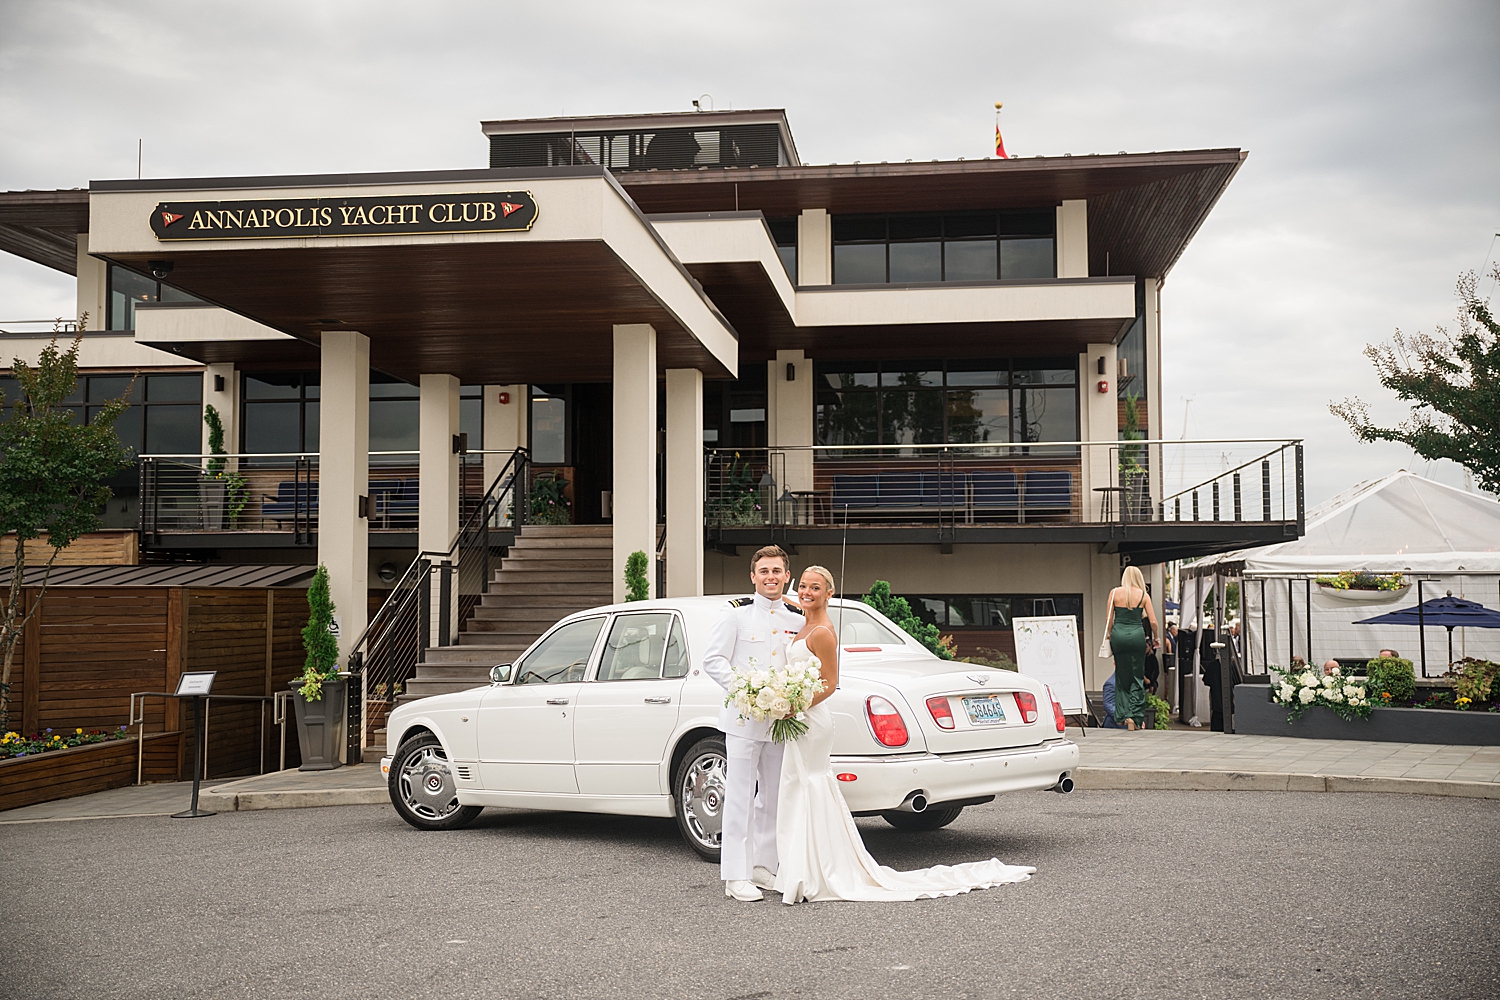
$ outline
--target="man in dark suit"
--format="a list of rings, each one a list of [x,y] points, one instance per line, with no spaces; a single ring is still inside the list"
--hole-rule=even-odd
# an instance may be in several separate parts
[[[1212,731],[1225,732],[1225,704],[1233,715],[1233,686],[1241,681],[1238,646],[1240,625],[1235,621],[1225,636],[1221,648],[1213,648],[1219,641],[1216,629],[1207,628],[1202,631],[1202,644],[1200,651],[1204,682],[1209,688]],[[1229,674],[1227,680],[1231,690],[1224,692],[1226,666]]]

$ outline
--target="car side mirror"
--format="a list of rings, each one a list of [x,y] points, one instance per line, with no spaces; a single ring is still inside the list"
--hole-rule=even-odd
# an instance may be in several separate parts
[[[510,680],[512,671],[512,664],[506,663],[493,666],[490,672],[490,679],[493,684],[501,684],[506,683]]]

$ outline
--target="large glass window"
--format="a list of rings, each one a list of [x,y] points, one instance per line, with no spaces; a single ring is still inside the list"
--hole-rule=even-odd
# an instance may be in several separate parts
[[[1055,277],[1055,208],[1036,210],[907,215],[849,215],[833,217],[833,283],[838,284],[918,283],[962,281],[1025,280]]]
[[[767,219],[767,225],[777,248],[777,252],[792,283],[797,284],[797,217],[785,218]]]
[[[768,442],[766,365],[761,363],[742,363],[741,378],[734,382],[707,381],[704,385],[704,434],[706,445],[723,448],[764,448]]]
[[[105,330],[133,330],[135,326],[135,306],[141,303],[168,302],[202,302],[198,298],[155,279],[112,263],[107,271],[107,313]]]
[[[567,465],[567,390],[565,386],[532,386],[530,390],[530,430],[531,462],[540,465]]]
[[[926,623],[936,625],[945,632],[966,629],[1012,631],[1012,617],[1051,616],[1075,615],[1082,629],[1082,594],[946,594],[942,595],[907,595],[906,599],[919,619]]]
[[[315,372],[264,372],[244,374],[242,384],[242,410],[241,451],[248,454],[284,454],[317,452],[319,447],[319,375]]]
[[[1050,441],[1077,441],[1079,424],[1076,369],[1065,359],[990,359],[941,362],[820,362],[815,369],[815,434],[819,445],[920,444]]]
[[[372,370],[370,377],[369,448],[370,452],[417,452],[420,445],[420,393],[418,387]]]

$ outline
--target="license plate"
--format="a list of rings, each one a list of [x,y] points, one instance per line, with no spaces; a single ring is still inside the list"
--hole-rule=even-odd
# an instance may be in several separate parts
[[[977,726],[1006,724],[1008,720],[1000,695],[977,696],[963,697],[963,704],[971,725]]]

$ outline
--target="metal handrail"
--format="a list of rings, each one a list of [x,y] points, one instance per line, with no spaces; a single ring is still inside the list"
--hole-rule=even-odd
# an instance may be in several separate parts
[[[266,695],[203,695],[203,733],[194,735],[202,741],[202,770],[199,778],[207,781],[209,764],[208,754],[209,712],[213,700],[274,702],[272,725],[282,725],[280,769],[285,770],[285,715],[283,707],[283,695],[289,696],[291,691]],[[137,785],[142,784],[144,741],[144,709],[147,698],[158,697],[165,699],[184,697],[172,692],[135,692],[130,695],[128,725],[136,725],[138,750]],[[258,774],[264,774],[265,715],[263,710],[260,714],[260,735],[258,751]]]
[[[1231,438],[1227,439],[1133,439],[1126,441],[1115,439],[1063,441],[1028,441],[927,444],[848,444],[748,446],[744,447],[717,446],[706,448],[706,452],[724,454],[736,452],[775,451],[866,451],[889,450],[909,451],[916,450],[974,450],[998,448],[1087,447],[1117,447],[1122,444],[1139,445],[1267,444],[1292,445],[1302,443],[1304,439],[1288,438]]]

